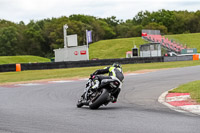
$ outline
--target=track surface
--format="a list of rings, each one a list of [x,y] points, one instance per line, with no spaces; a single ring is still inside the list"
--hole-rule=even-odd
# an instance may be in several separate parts
[[[171,110],[157,101],[158,98],[162,93],[183,83],[196,80],[200,80],[200,66],[196,66],[194,67],[190,67],[166,70],[159,71],[145,74],[126,76],[123,88],[121,92],[117,103],[108,105],[107,107],[102,107],[98,110],[91,110],[86,107],[80,108],[76,108],[76,103],[83,91],[86,81],[78,81],[66,83],[58,83],[34,86],[16,87],[10,88],[0,87],[0,133],[87,133],[91,132],[100,133],[158,133],[172,132],[189,133],[196,133],[200,131],[200,117],[190,113],[181,113]]]

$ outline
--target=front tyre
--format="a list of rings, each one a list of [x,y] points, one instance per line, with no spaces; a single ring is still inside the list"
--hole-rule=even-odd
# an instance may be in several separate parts
[[[80,100],[79,100],[77,104],[77,107],[80,108],[84,105]]]
[[[90,108],[91,109],[98,109],[100,106],[108,101],[109,94],[107,90],[108,89],[102,89],[102,92],[100,96],[92,103],[91,102],[89,106]]]

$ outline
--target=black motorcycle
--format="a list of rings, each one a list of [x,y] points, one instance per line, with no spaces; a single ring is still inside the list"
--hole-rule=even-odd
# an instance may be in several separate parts
[[[105,105],[105,106],[110,102],[111,102],[113,98],[113,94],[117,91],[119,91],[120,88],[119,88],[121,84],[118,80],[114,79],[103,79],[99,88],[97,89],[93,89],[92,87],[94,84],[94,82],[92,78],[89,78],[88,83],[87,81],[86,87],[87,91],[82,95],[80,100],[78,100],[77,107],[79,108],[83,106],[84,105],[89,106],[90,109],[98,109],[100,106]]]

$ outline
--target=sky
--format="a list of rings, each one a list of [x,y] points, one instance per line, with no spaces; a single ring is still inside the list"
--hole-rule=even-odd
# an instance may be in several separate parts
[[[172,10],[182,10],[195,11],[200,10],[200,0],[0,0],[0,19],[3,19],[18,23],[18,22],[23,21],[27,23],[31,20],[35,20],[35,21],[54,17],[69,16],[73,14],[80,14],[89,15],[101,18],[112,17],[110,16],[115,16],[119,19],[125,20],[133,18],[138,12],[147,10],[151,12],[153,11],[157,11],[161,9]]]

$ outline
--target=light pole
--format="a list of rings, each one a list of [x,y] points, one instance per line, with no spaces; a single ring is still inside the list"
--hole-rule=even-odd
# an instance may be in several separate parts
[[[63,27],[64,40],[64,47],[67,47],[67,31],[68,25],[66,23]]]

